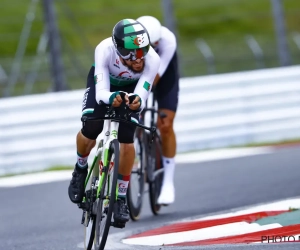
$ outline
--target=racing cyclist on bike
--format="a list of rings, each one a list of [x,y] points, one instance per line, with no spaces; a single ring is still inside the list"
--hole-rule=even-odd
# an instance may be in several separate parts
[[[177,44],[175,35],[167,28],[161,25],[161,24],[154,16],[142,16],[137,19],[147,30],[149,34],[151,46],[153,47],[160,57],[161,61],[157,76],[154,83],[154,92],[158,105],[158,109],[166,114],[166,118],[160,119],[157,120],[157,126],[160,132],[162,140],[162,148],[164,173],[164,177],[161,192],[158,198],[158,204],[167,205],[173,203],[175,199],[174,174],[175,168],[176,142],[176,138],[173,126],[175,116],[178,104],[179,84],[179,74],[177,56]]]
[[[99,43],[95,50],[95,62],[89,72],[87,79],[87,84],[83,99],[82,108],[82,116],[104,117],[106,110],[106,105],[100,105],[100,101],[105,103],[114,107],[119,107],[123,101],[134,111],[132,117],[137,120],[139,119],[139,113],[144,107],[159,67],[160,59],[151,46],[149,36],[146,29],[138,22],[132,19],[123,19],[114,26],[111,37],[105,39]],[[77,150],[77,159],[68,190],[70,200],[74,203],[81,203],[84,193],[84,185],[88,170],[88,157],[93,147],[95,146],[98,135],[102,132],[104,122],[103,121],[87,121],[83,123],[80,131],[78,132],[76,140]],[[132,168],[134,164],[135,152],[133,141],[134,141],[135,125],[124,123],[119,123],[118,138],[120,145],[120,158],[118,180],[118,194],[117,201],[114,206],[114,220],[120,223],[126,223],[129,219],[129,213],[125,198]],[[129,104],[129,96],[134,95],[134,100]],[[119,93],[122,91],[127,93],[123,99]]]

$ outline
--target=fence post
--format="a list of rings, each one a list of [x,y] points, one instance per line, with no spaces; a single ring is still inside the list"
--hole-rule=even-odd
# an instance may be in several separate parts
[[[174,33],[178,42],[178,35],[177,26],[175,21],[174,8],[172,0],[161,0],[162,8],[163,11],[164,25]],[[183,71],[182,58],[180,50],[178,46],[177,47],[177,52],[179,57],[178,64],[179,64],[179,68],[180,76],[183,76]]]
[[[25,20],[21,34],[19,41],[18,46],[12,66],[11,71],[9,75],[7,85],[5,90],[4,91],[3,96],[7,97],[11,95],[11,93],[14,89],[16,83],[19,77],[20,72],[21,68],[21,64],[24,56],[27,45],[28,39],[30,35],[32,24],[35,18],[36,7],[38,2],[38,0],[32,0],[27,11]]]
[[[34,59],[32,66],[31,71],[28,75],[25,82],[24,93],[24,95],[27,95],[32,93],[32,90],[35,83],[36,79],[38,75],[38,72],[40,68],[45,55],[46,50],[48,45],[48,38],[47,33],[45,30],[40,36],[39,42],[37,48],[37,53]]]
[[[215,59],[214,55],[212,51],[208,45],[204,40],[205,39],[197,39],[195,43],[196,43],[196,45],[199,50],[203,55],[206,60],[207,64],[208,74],[214,74],[216,73],[215,64]]]
[[[279,57],[281,66],[287,66],[291,65],[291,60],[288,47],[286,33],[285,27],[285,23],[283,11],[282,2],[281,0],[271,0],[272,4],[274,20],[275,27],[277,39],[277,44]]]
[[[264,62],[264,58],[263,51],[256,40],[255,39],[252,35],[247,35],[245,38],[246,41],[249,47],[253,53],[256,59],[257,68],[263,68],[265,67]]]
[[[50,54],[49,52],[52,74],[52,75],[54,82],[53,90],[56,91],[66,90],[67,88],[66,83],[65,85],[64,71],[61,52],[61,42],[56,22],[56,18],[54,8],[54,1],[52,0],[43,0],[44,14],[45,21],[47,33],[48,34],[49,42]]]
[[[300,50],[300,33],[296,32],[293,34],[293,39],[299,50]]]

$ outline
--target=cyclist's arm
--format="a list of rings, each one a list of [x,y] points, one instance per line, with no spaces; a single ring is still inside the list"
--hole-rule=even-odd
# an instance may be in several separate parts
[[[162,32],[163,36],[160,42],[159,47],[159,54],[161,61],[160,66],[158,72],[158,76],[157,81],[158,81],[160,77],[164,74],[176,50],[177,46],[176,38],[174,34],[171,31],[164,27],[162,27]]]
[[[141,105],[140,109],[142,109],[145,107],[145,103],[148,98],[151,89],[159,68],[160,60],[159,56],[156,53],[151,47],[145,60],[146,61],[144,70],[142,75],[138,82],[133,94],[137,94],[141,99]]]
[[[98,104],[102,101],[107,104],[111,104],[110,99],[111,95],[112,97],[113,92],[110,92],[110,85],[109,72],[108,65],[111,54],[111,48],[107,45],[107,41],[105,40],[98,45],[95,50],[95,71],[94,76],[95,74],[96,94],[96,100]]]

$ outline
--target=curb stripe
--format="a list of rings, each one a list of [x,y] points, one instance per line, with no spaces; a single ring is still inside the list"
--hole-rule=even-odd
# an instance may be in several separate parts
[[[261,226],[255,223],[251,224],[244,222],[239,222],[237,223],[233,223],[211,227],[194,230],[184,232],[167,234],[151,236],[146,237],[123,240],[123,243],[128,243],[132,245],[138,245],[159,246],[163,245],[184,244],[188,242],[202,241],[212,239],[226,237],[230,237],[235,236],[239,234],[245,234],[282,227],[278,224],[272,224],[264,226]]]
[[[300,224],[296,225],[289,226],[265,230],[264,230],[257,232],[239,235],[225,237],[212,239],[196,241],[179,243],[175,244],[170,244],[167,246],[196,246],[201,245],[222,244],[244,243],[261,242],[261,237],[264,236],[279,236],[283,237],[286,236],[290,236],[300,234]]]
[[[272,211],[258,212],[250,214],[242,215],[226,218],[211,220],[196,221],[179,223],[174,224],[165,226],[160,228],[147,231],[127,238],[127,239],[134,238],[138,238],[142,237],[158,235],[172,233],[184,232],[187,231],[200,229],[205,228],[222,225],[226,224],[242,222],[252,223],[257,220],[260,219],[271,216],[275,216],[284,213],[289,212],[289,210],[283,210],[281,211]]]
[[[156,229],[138,233],[132,236],[121,239],[121,242],[127,245],[154,246],[195,246],[219,244],[231,244],[238,243],[245,244],[250,243],[255,244],[260,243],[295,242],[299,242],[300,226],[300,219],[298,222],[300,203],[300,199],[297,197],[267,203],[263,203],[241,208],[229,210],[229,212],[221,214],[210,215],[196,219],[195,217],[180,221],[174,222]],[[269,241],[263,242],[262,235]],[[272,241],[273,236],[278,238]]]
[[[216,215],[208,216],[198,219],[199,221],[204,220],[213,219],[226,218],[239,215],[248,214],[256,212],[265,211],[274,211],[287,210],[290,208],[300,208],[300,197],[295,198],[287,199],[264,204],[259,204],[255,206],[251,206],[248,208],[239,210],[235,212],[232,212],[221,214]]]

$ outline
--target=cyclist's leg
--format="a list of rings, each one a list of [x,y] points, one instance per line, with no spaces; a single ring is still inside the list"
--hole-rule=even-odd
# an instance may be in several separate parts
[[[77,160],[72,177],[68,190],[69,197],[72,202],[77,203],[81,202],[84,194],[84,183],[87,175],[88,165],[88,157],[92,149],[95,145],[96,139],[101,132],[103,128],[103,121],[89,121],[82,124],[82,128],[77,134],[76,138],[77,156]],[[87,79],[87,85],[86,90],[84,94],[82,106],[82,115],[87,116],[100,116],[105,113],[105,108],[101,106],[97,105],[95,98],[94,70],[93,65],[89,72]]]
[[[155,93],[157,98],[158,106],[159,111],[163,111],[167,116],[166,118],[160,119],[157,120],[157,126],[160,132],[162,141],[162,151],[163,157],[164,175],[163,184],[160,195],[158,199],[158,204],[170,204],[174,202],[175,198],[174,176],[175,166],[176,144],[176,137],[173,126],[178,104],[179,84],[179,78],[177,64],[177,58],[175,54],[167,69],[165,73],[161,78],[157,85]]]

